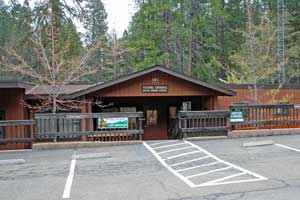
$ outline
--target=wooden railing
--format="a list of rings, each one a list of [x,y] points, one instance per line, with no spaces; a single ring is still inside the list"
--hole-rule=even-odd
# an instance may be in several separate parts
[[[270,105],[234,105],[230,106],[230,111],[241,111],[243,114],[243,122],[231,122],[231,130],[240,130],[263,129],[287,128],[300,128],[300,105],[288,104],[272,104]]]
[[[90,140],[108,141],[123,140],[132,140],[141,139],[141,135],[143,134],[142,123],[143,112],[113,112],[111,113],[69,113],[47,114],[37,114],[35,118],[37,122],[37,131],[36,138],[41,140],[42,139],[77,139],[86,136]],[[98,118],[119,118],[122,117],[128,117],[128,128],[99,128],[98,130],[97,123]]]
[[[229,111],[181,111],[178,113],[179,121],[179,129],[181,130],[182,136],[183,137],[201,136],[226,135],[228,130],[227,124],[229,115]]]
[[[35,129],[35,124],[37,123],[33,120],[2,120],[4,121],[0,121],[0,146],[9,144],[14,145],[14,144],[19,146],[15,148],[30,148],[34,133]]]

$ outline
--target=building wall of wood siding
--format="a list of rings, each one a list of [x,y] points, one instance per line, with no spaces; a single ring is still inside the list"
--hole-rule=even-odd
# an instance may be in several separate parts
[[[189,82],[169,75],[165,73],[156,71],[137,78],[133,79],[127,81],[99,91],[89,94],[89,96],[96,97],[94,96],[109,97],[116,97],[139,96],[217,96],[222,94],[215,91]],[[144,86],[151,85],[168,85],[168,93],[143,93],[142,88],[143,84]],[[153,82],[151,78],[155,78],[159,80],[158,82]]]
[[[225,96],[219,96],[218,99],[218,109],[227,110],[229,109],[229,105],[233,103],[240,103],[242,102],[250,104],[254,104],[252,96],[252,90],[245,88],[229,88],[232,90],[236,92],[236,96],[229,97]],[[285,97],[288,97],[289,101],[289,103],[296,104],[300,104],[300,88],[293,88],[295,89],[289,88],[284,88],[279,90],[279,92],[275,95],[275,99],[277,100],[281,100]],[[258,99],[260,104],[266,104],[271,103],[271,96],[267,93],[270,93],[271,89],[265,89],[267,88],[263,89],[258,89]]]
[[[217,100],[217,96],[222,94],[216,91],[181,79],[159,71],[156,71],[121,83],[95,92],[88,94],[86,98],[92,98],[101,97],[104,101],[104,105],[108,105],[112,102],[114,106],[136,106],[137,111],[144,111],[144,117],[146,117],[146,110],[152,108],[157,110],[159,115],[158,124],[151,127],[147,127],[144,122],[143,129],[144,127],[144,132],[143,139],[147,140],[160,139],[167,139],[168,110],[170,106],[181,106],[183,101],[192,101],[192,110],[212,110],[216,109],[218,104]],[[168,92],[160,93],[159,92],[153,93],[146,93],[142,91],[142,86],[154,86],[156,85],[168,87]],[[153,81],[154,78],[157,81]]]
[[[5,113],[5,120],[24,120],[24,105],[23,103],[25,99],[25,93],[24,89],[15,88],[13,89],[9,88],[11,89],[0,89],[0,111],[4,111]],[[24,137],[24,131],[19,127],[6,127],[5,130],[5,138],[20,138]],[[19,149],[26,148],[26,145],[22,143],[17,143],[19,144],[12,144],[0,145],[0,150],[7,149]]]

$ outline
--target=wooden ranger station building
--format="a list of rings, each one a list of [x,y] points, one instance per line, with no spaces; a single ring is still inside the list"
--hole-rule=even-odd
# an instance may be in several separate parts
[[[236,93],[228,88],[212,85],[160,66],[155,66],[150,68],[121,77],[107,82],[91,85],[69,85],[64,88],[64,95],[72,99],[80,99],[91,102],[100,99],[103,103],[104,107],[95,106],[91,103],[87,103],[77,112],[86,114],[99,113],[115,113],[113,116],[117,113],[136,112],[142,113],[142,124],[143,134],[142,139],[146,140],[159,139],[166,139],[170,138],[170,129],[179,110],[215,110],[219,107],[218,97],[223,96],[232,96]],[[3,81],[0,84],[0,120],[18,120],[29,119],[34,117],[30,111],[23,106],[25,101],[27,104],[34,103],[40,96],[47,95],[44,86],[35,86],[17,81],[11,81],[7,82]],[[79,126],[82,130],[95,131],[98,129],[97,120],[93,120],[89,119],[88,121],[81,121]],[[4,138],[17,137],[14,135],[10,135],[11,131],[6,131],[2,128],[0,137]]]

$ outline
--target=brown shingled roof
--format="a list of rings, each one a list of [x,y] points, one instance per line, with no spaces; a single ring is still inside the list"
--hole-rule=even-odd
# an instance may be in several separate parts
[[[35,85],[19,80],[0,80],[0,88],[7,88],[5,89],[13,88],[17,88],[26,89],[26,90],[31,88]]]
[[[37,96],[44,96],[48,95],[49,92],[52,93],[51,91],[52,91],[54,87],[50,85],[46,85],[42,86],[41,85],[37,85],[26,91],[27,100],[28,99],[34,99],[39,97]],[[62,92],[59,94],[65,95],[72,94],[72,93],[80,91],[88,88],[92,86],[93,85],[65,85],[64,87],[63,85]]]

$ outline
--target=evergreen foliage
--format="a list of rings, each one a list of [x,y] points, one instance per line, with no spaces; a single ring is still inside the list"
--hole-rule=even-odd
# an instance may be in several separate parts
[[[108,33],[107,16],[104,5],[101,0],[74,0],[75,4],[71,5],[66,4],[67,1],[57,0],[37,1],[33,7],[29,7],[29,0],[21,4],[16,0],[11,1],[7,4],[2,0],[0,0],[0,54],[6,48],[14,48],[24,57],[29,58],[33,52],[33,47],[29,38],[41,31],[42,41],[45,46],[50,45],[49,33],[53,31],[55,38],[56,51],[64,51],[64,59],[71,59],[83,53],[100,38],[103,44],[88,63],[91,68],[99,70],[96,74],[81,78],[92,83],[109,80],[124,74],[156,65],[163,65],[179,72],[187,74],[208,82],[252,83],[254,70],[257,75],[257,83],[277,83],[278,79],[277,46],[277,0],[163,0],[135,0],[137,11],[133,16],[128,28],[121,38],[116,38],[114,33]],[[287,0],[285,10],[285,44],[286,60],[285,64],[288,83],[300,83],[300,2],[296,0]],[[251,6],[251,14],[253,25],[253,45],[256,70],[251,69],[249,61],[249,40],[247,6]],[[31,80],[21,74],[7,74],[7,72],[0,72],[0,78],[4,79],[11,77]],[[85,30],[84,35],[78,32],[76,21],[81,21]],[[33,57],[30,62],[32,67],[39,68],[38,62]],[[265,52],[268,46],[269,51]],[[272,33],[267,33],[268,29]]]

